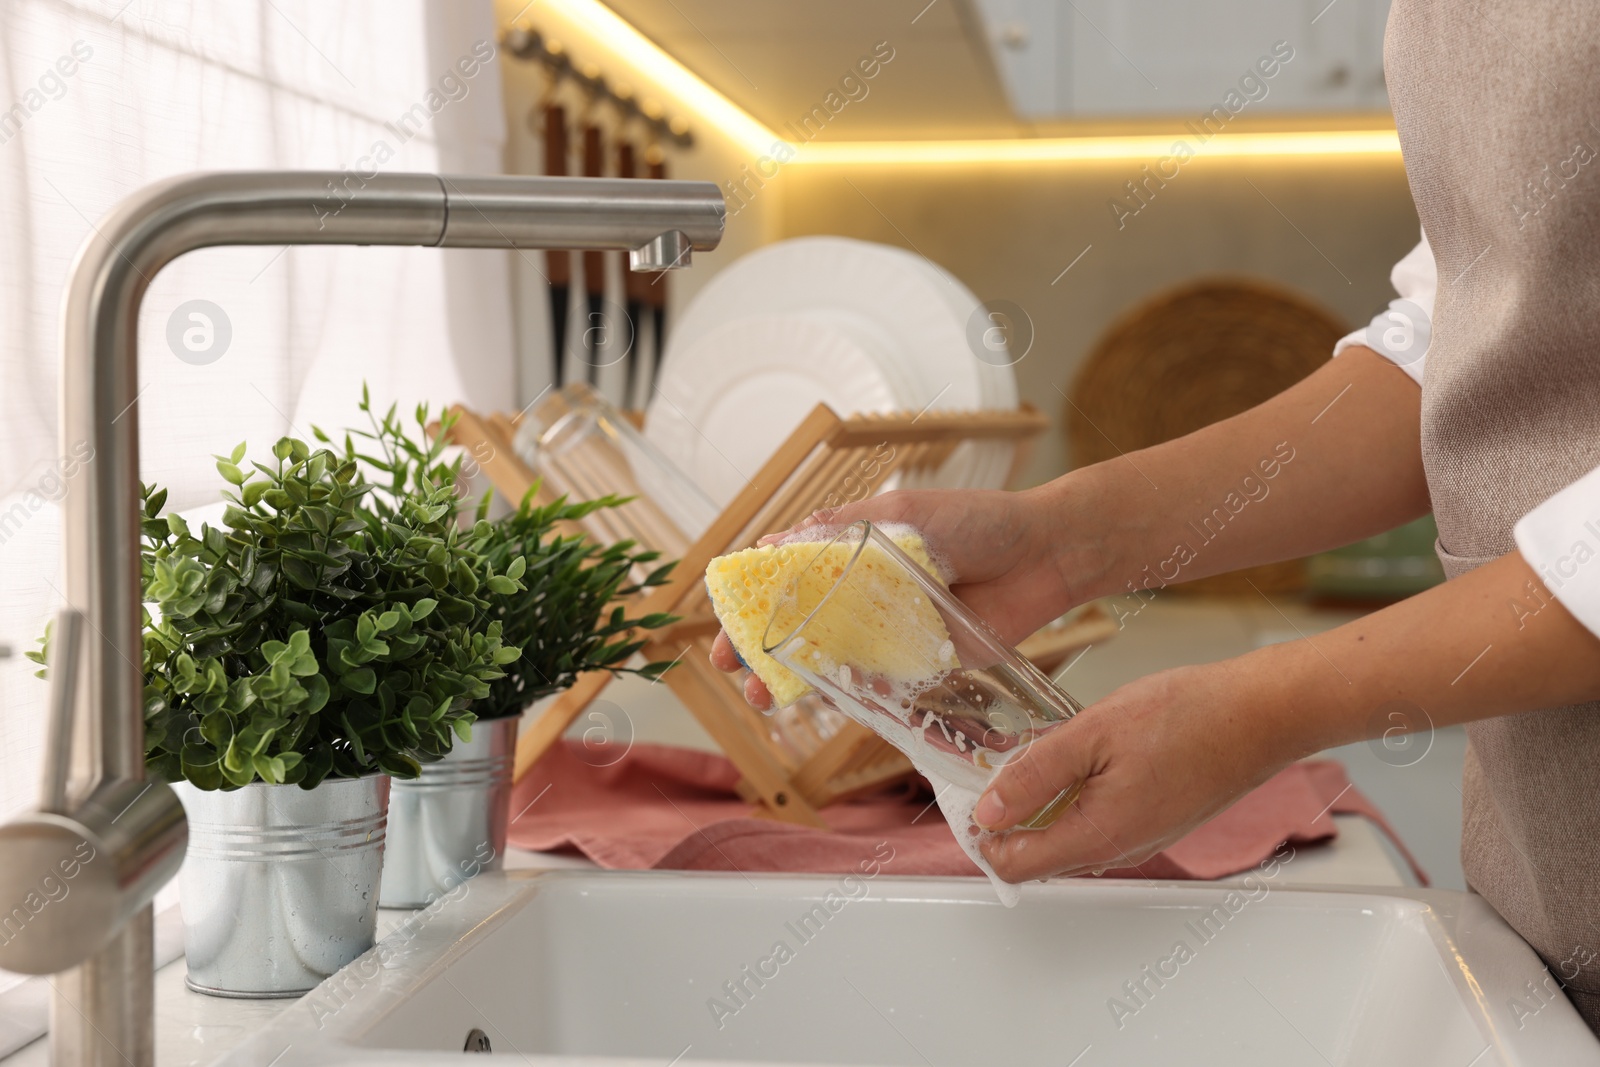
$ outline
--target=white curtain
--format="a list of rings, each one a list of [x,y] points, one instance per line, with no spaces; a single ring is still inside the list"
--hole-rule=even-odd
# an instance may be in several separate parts
[[[75,251],[107,210],[137,187],[168,175],[203,169],[351,168],[370,155],[386,172],[500,173],[506,128],[491,0],[0,0],[0,642],[11,653],[0,661],[0,820],[33,802],[42,752],[44,685],[22,657],[59,603],[59,501],[74,490],[75,461],[57,440],[59,296]],[[508,253],[382,248],[233,248],[191,253],[158,275],[146,296],[140,330],[140,416],[143,477],[170,487],[172,508],[188,508],[214,501],[220,486],[210,457],[245,439],[259,455],[280,435],[349,424],[364,379],[377,399],[500,407],[514,392]],[[221,311],[232,337],[212,362],[169,340],[169,322],[194,326],[181,306],[200,299]]]

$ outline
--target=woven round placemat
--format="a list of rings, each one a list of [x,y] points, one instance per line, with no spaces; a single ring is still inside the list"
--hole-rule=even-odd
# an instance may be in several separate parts
[[[1302,296],[1270,285],[1248,280],[1214,279],[1167,291],[1133,308],[1110,327],[1086,359],[1072,387],[1063,422],[1074,465],[1084,466],[1176,438],[1263,402],[1311,373],[1329,358],[1334,342],[1347,331],[1334,316]],[[1305,561],[1292,560],[1173,585],[1172,590],[1212,595],[1248,595],[1297,592],[1306,585]]]

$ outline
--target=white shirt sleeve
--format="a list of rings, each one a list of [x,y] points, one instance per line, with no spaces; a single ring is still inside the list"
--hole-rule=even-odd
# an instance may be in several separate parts
[[[1595,469],[1546,499],[1516,523],[1513,533],[1518,550],[1555,597],[1585,627],[1600,636],[1600,468]]]
[[[1425,356],[1431,336],[1431,321],[1437,289],[1437,274],[1434,258],[1424,232],[1419,244],[1392,268],[1390,280],[1399,297],[1366,326],[1343,337],[1335,345],[1332,355],[1337,356],[1352,345],[1362,345],[1370,348],[1394,362],[1421,385]]]

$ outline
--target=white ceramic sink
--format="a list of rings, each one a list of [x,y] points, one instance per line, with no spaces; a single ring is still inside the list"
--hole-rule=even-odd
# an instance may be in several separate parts
[[[1028,886],[1017,909],[1001,908],[983,880],[590,872],[485,875],[423,913],[221,1061],[241,1067],[287,1067],[329,1063],[458,1064],[469,1030],[483,1030],[495,1054],[538,1064],[858,1064],[957,1067],[961,1065],[1284,1064],[1473,1067],[1518,1064],[1600,1064],[1600,1047],[1564,998],[1535,999],[1524,985],[1549,981],[1538,959],[1479,899],[1456,893],[1400,890],[1381,893],[1215,885],[1088,882]]]

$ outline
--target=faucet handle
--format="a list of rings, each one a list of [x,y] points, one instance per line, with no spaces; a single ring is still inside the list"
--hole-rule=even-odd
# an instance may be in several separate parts
[[[26,974],[51,974],[77,965],[102,948],[177,871],[185,851],[187,832],[184,811],[176,794],[165,783],[127,778],[100,779],[81,797],[68,798],[77,693],[82,673],[86,616],[68,606],[58,613],[49,641],[49,700],[47,751],[40,812],[28,813],[0,826],[0,901],[9,911],[0,914],[0,968]]]
[[[27,974],[52,974],[74,967],[98,951],[151,900],[182,864],[187,838],[184,810],[175,792],[162,782],[117,779],[100,782],[66,814],[45,811],[26,814],[0,826],[0,899],[7,910],[0,920],[0,969]]]
[[[86,622],[84,614],[69,605],[58,612],[51,634],[48,675],[50,682],[46,745],[46,760],[41,787],[40,807],[43,812],[67,814],[76,696],[82,658],[82,635]]]

